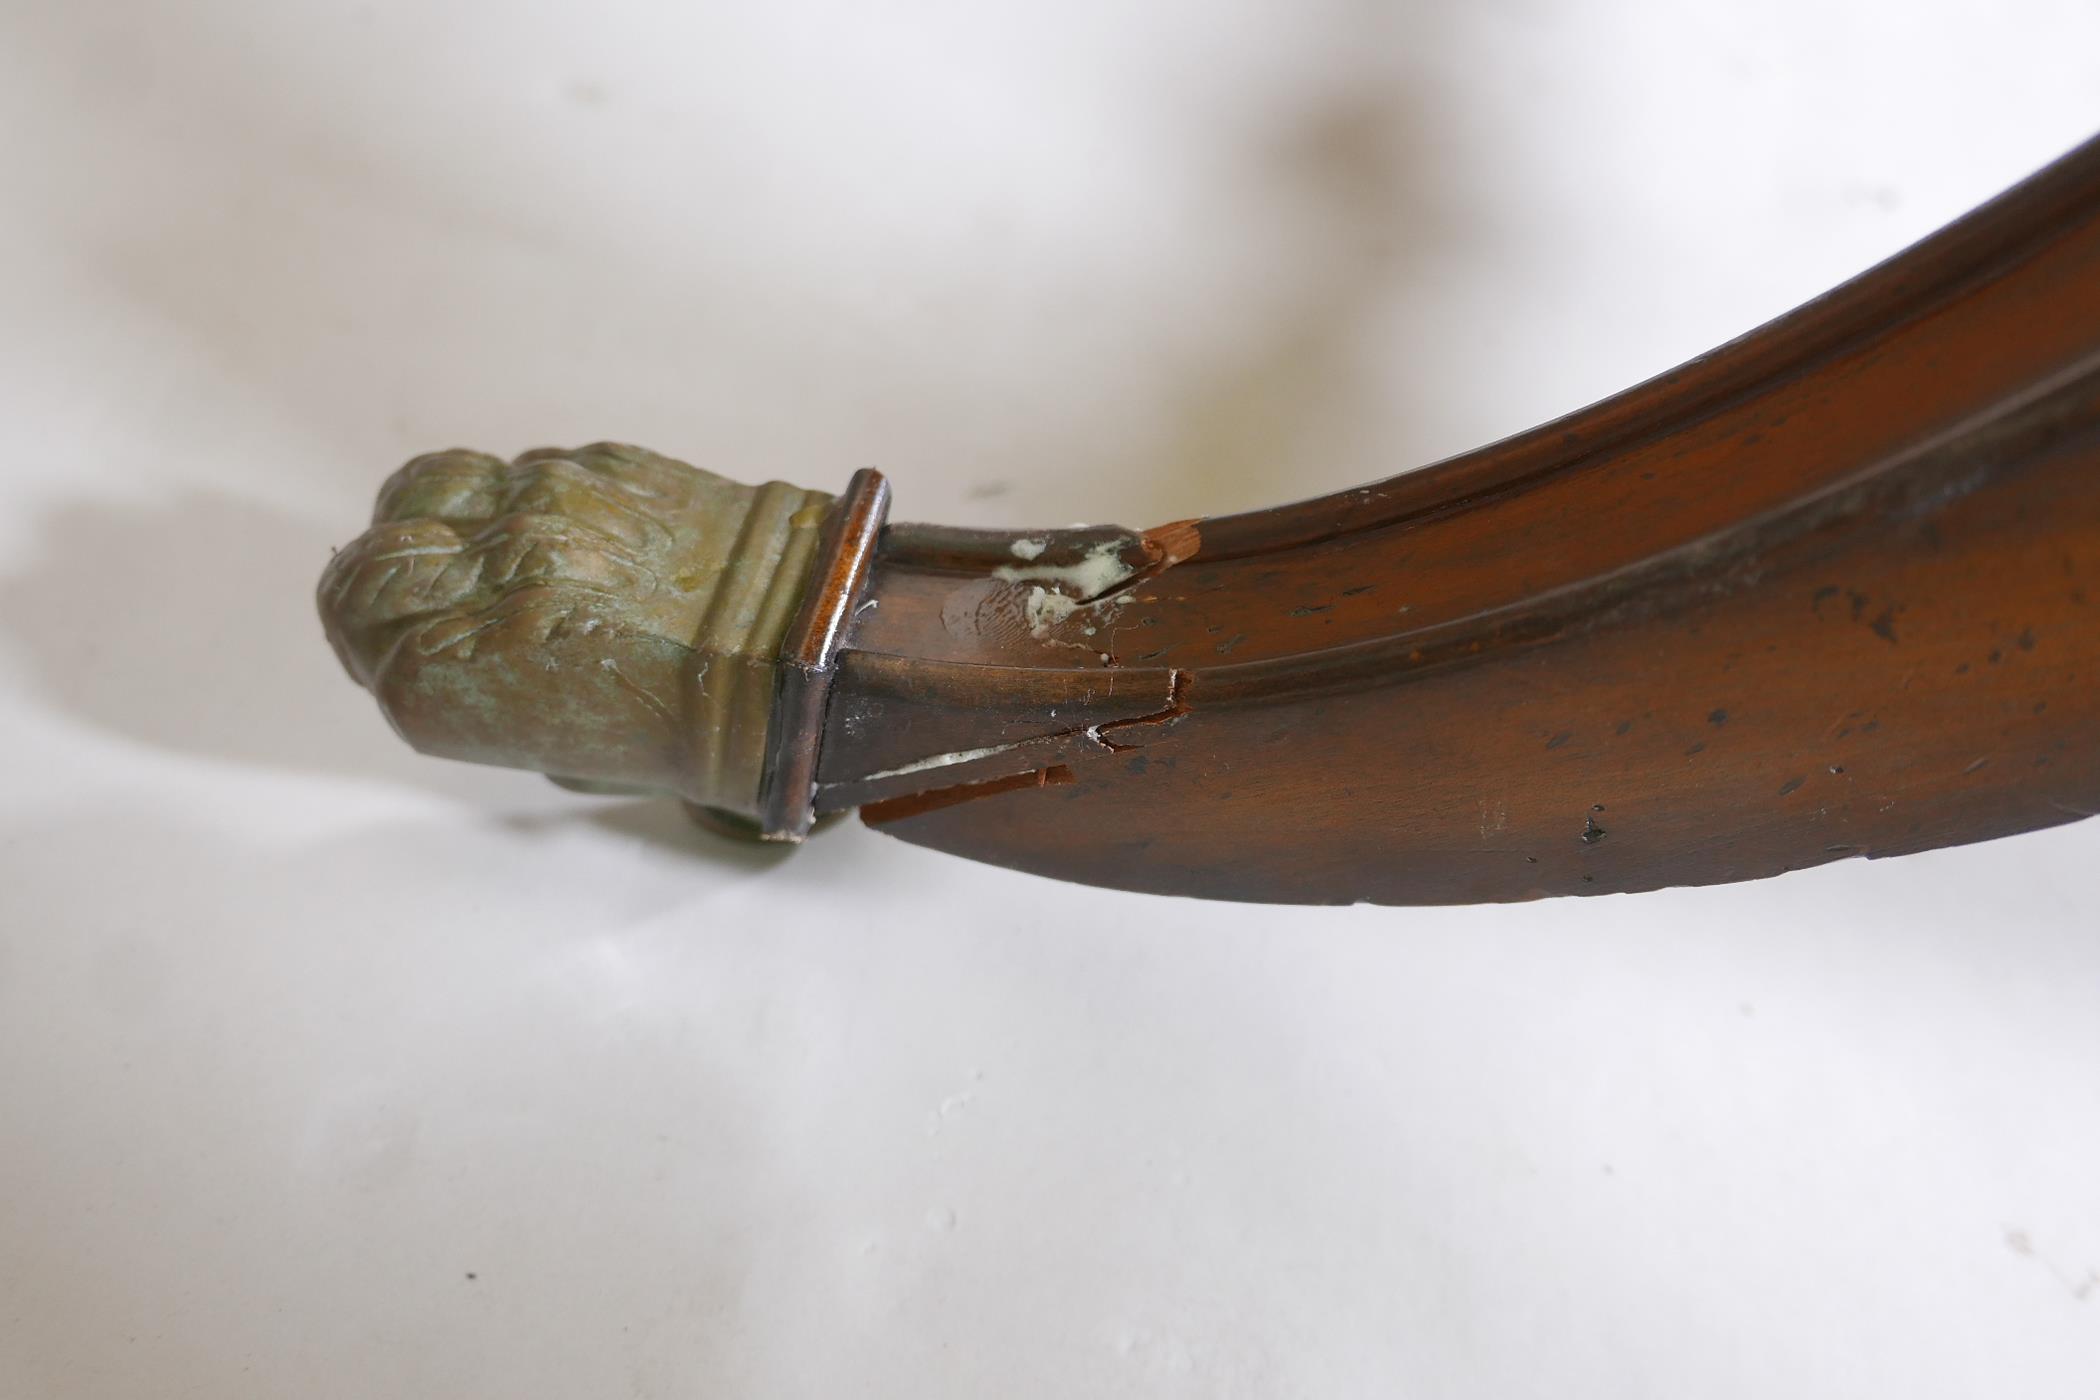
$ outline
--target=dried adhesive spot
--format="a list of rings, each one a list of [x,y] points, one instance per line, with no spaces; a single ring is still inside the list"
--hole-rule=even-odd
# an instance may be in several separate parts
[[[1075,563],[1060,565],[1027,564],[1023,565],[1003,565],[993,570],[993,577],[1008,582],[1034,582],[1065,585],[1073,592],[1076,602],[1096,597],[1130,579],[1137,571],[1120,557],[1126,542],[1119,540],[1106,540],[1092,547]],[[1039,556],[1043,548],[1037,541],[1021,540],[1011,546],[1014,553],[1025,560]],[[1037,545],[1035,555],[1022,553],[1023,545]]]

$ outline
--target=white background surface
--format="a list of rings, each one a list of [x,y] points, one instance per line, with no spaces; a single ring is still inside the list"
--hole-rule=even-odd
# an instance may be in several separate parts
[[[356,533],[380,476],[416,450],[632,439],[738,476],[834,485],[868,462],[891,472],[902,516],[971,524],[1157,520],[1248,507],[1389,473],[1565,411],[1729,337],[1892,251],[2100,128],[2100,12],[2088,0],[1420,3],[400,4],[66,5],[0,2],[0,736],[0,1397],[1239,1396],[2093,1396],[2100,1385],[2100,839],[2092,825],[1880,865],[1850,863],[1747,887],[1473,910],[1275,910],[1123,896],[1015,877],[842,828],[785,862],[699,840],[665,807],[570,798],[528,777],[420,760],[396,743],[323,646],[308,594],[329,545]]]

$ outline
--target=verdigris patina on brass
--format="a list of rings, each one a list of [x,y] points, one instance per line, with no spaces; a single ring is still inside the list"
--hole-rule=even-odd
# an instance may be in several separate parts
[[[779,482],[749,487],[638,447],[603,443],[571,451],[535,450],[510,461],[459,449],[418,457],[396,472],[380,491],[372,526],[331,560],[319,585],[319,608],[335,652],[405,740],[424,754],[537,770],[581,789],[669,791],[698,806],[750,818],[773,834],[799,835],[807,815],[780,832],[764,811],[770,729],[783,647],[816,565],[832,496]]]

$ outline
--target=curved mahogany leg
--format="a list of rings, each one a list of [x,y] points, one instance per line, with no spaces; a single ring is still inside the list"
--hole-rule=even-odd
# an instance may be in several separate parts
[[[1849,856],[1897,854],[2048,826],[2100,810],[2100,142],[1851,284],[1724,349],[1596,407],[1470,455],[1360,490],[1267,512],[1152,530],[988,534],[893,526],[878,551],[870,598],[839,662],[817,775],[817,810],[860,805],[869,824],[909,841],[1040,874],[1123,888],[1240,900],[1409,903],[1505,900],[1755,878]]]

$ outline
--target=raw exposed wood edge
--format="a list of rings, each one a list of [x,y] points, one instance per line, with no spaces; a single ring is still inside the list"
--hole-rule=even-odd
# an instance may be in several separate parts
[[[873,827],[959,803],[1010,791],[1068,785],[1076,781],[1070,767],[1058,763],[1001,778],[941,788],[931,791],[869,804],[862,808],[862,820]]]

